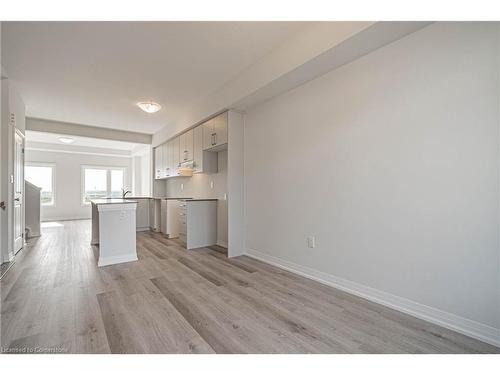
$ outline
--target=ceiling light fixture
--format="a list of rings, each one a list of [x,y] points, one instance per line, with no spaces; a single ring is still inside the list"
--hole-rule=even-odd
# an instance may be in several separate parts
[[[70,137],[58,137],[58,140],[63,143],[66,144],[70,144],[74,142],[74,139]]]
[[[148,102],[141,102],[137,103],[137,106],[142,110],[145,112],[150,113],[154,113],[160,110],[161,109],[161,105],[157,103],[150,101]]]

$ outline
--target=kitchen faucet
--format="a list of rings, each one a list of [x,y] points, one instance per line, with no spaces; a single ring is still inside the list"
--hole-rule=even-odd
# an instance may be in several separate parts
[[[124,198],[127,196],[125,195],[132,192],[130,191],[125,191],[122,187],[121,191],[122,189],[122,198]]]

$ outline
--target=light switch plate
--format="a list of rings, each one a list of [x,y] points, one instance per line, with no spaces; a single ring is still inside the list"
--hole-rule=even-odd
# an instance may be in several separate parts
[[[213,189],[214,187],[214,181],[210,181],[210,188]]]

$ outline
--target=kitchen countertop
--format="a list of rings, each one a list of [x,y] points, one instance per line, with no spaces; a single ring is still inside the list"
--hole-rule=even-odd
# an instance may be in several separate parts
[[[176,197],[172,198],[166,197],[153,197],[143,196],[139,197],[133,196],[129,196],[124,199],[148,199],[167,200],[189,200],[193,199],[189,197],[184,197],[180,198]]]
[[[179,198],[175,198],[175,199],[188,202],[191,201],[218,201],[218,199],[216,198],[191,198],[185,199]]]
[[[91,200],[91,203],[98,205],[103,204],[122,204],[133,203],[137,203],[136,201],[128,199],[114,198],[104,198],[100,199],[97,199]]]
[[[135,199],[149,199],[166,200],[170,200],[189,201],[218,201],[218,199],[216,198],[201,198],[181,197],[142,197],[130,196],[125,198],[125,200],[130,199],[134,200]]]

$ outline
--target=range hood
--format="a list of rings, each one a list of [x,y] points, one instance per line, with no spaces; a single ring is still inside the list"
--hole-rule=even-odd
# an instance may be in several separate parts
[[[180,163],[179,164],[177,171],[178,176],[182,176],[191,177],[193,174],[194,162],[192,161],[188,161]]]

